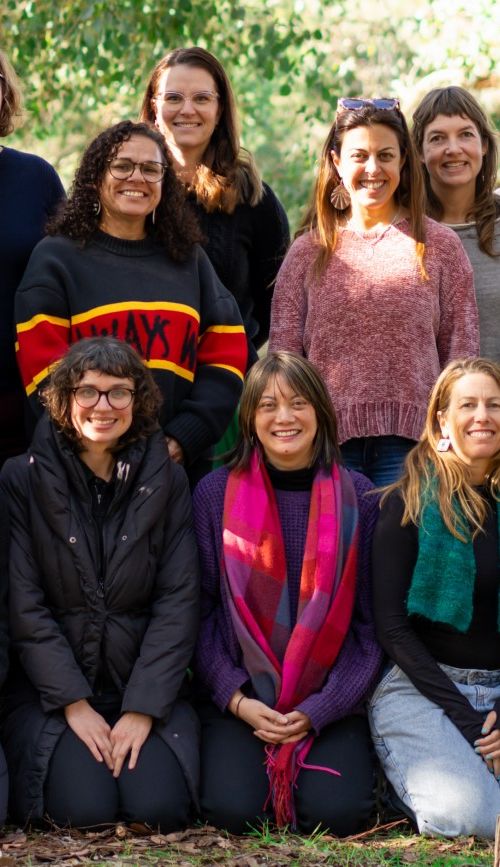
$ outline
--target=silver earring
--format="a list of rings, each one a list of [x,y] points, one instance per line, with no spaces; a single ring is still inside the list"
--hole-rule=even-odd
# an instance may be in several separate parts
[[[335,209],[342,211],[347,209],[350,204],[350,195],[343,184],[343,180],[341,178],[339,184],[333,188],[330,196],[330,200]]]
[[[156,212],[156,208],[155,207],[152,213],[151,220],[152,220],[152,224],[155,225]]]
[[[438,442],[436,447],[438,452],[444,452],[448,451],[451,445],[451,440],[447,437],[441,437]]]
[[[101,203],[99,199],[95,202],[93,207],[95,215],[98,216],[101,212]]]

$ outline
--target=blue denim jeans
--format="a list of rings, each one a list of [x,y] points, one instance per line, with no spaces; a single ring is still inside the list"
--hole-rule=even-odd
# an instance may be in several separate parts
[[[404,459],[409,450],[416,444],[414,440],[394,435],[376,436],[349,439],[341,445],[342,456],[347,467],[362,473],[370,479],[377,487],[390,484],[398,479],[402,472]]]
[[[450,837],[470,835],[491,839],[495,836],[496,817],[500,812],[500,786],[482,758],[477,754],[440,707],[423,696],[397,665],[392,665],[382,678],[369,703],[369,720],[373,741],[384,772],[400,798],[415,816],[420,833],[430,836],[439,835]],[[443,670],[475,709],[486,715],[500,695],[500,671],[463,670],[442,665]]]

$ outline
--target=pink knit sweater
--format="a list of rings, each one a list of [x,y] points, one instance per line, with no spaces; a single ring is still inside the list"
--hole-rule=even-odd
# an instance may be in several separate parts
[[[391,227],[376,245],[348,229],[341,230],[337,247],[321,279],[311,278],[310,267],[317,252],[312,233],[302,235],[293,243],[278,275],[273,301],[269,349],[274,350],[294,350],[304,355],[317,366],[325,379],[338,415],[340,443],[351,438],[394,434],[418,440],[423,429],[429,393],[441,369],[453,358],[477,355],[479,351],[478,318],[471,265],[460,241],[452,230],[430,219],[426,219],[426,242],[425,265],[430,280],[422,279],[408,222],[406,218]]]

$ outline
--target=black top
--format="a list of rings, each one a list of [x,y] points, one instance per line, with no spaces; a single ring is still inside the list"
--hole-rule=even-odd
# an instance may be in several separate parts
[[[288,221],[282,205],[270,187],[264,183],[264,196],[255,207],[247,203],[240,203],[230,215],[219,210],[208,213],[192,196],[192,199],[201,228],[205,236],[204,247],[221,281],[234,296],[238,304],[250,345],[249,365],[257,359],[255,350],[264,344],[269,335],[271,305],[274,281],[290,241]]]
[[[316,470],[316,466],[292,470],[281,470],[276,468],[271,464],[267,463],[266,466],[271,483],[274,489],[293,491],[309,491],[311,490]]]
[[[392,493],[382,507],[374,537],[373,560],[374,594],[374,610],[379,640],[390,658],[396,662],[422,694],[442,708],[471,744],[478,738],[486,714],[475,711],[440,668],[438,663],[466,669],[500,669],[500,637],[497,626],[499,575],[497,508],[496,501],[484,491],[484,495],[490,505],[483,532],[477,535],[473,544],[476,567],[476,581],[472,622],[467,632],[463,633],[446,624],[432,622],[421,616],[407,616],[407,597],[418,554],[418,528],[413,524],[400,526],[404,508],[399,492]]]

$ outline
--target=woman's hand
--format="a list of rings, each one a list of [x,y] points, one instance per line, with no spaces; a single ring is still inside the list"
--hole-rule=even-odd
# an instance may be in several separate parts
[[[496,721],[497,715],[495,711],[490,711],[487,716],[483,725],[482,732],[484,736],[475,741],[474,746],[476,751],[485,761],[488,767],[494,774],[498,781],[500,778],[500,732],[498,728],[494,728]]]
[[[153,718],[149,715],[136,712],[126,712],[120,718],[110,732],[110,738],[112,749],[111,755],[113,775],[116,779],[122,770],[123,764],[130,751],[130,759],[128,765],[129,770],[133,770],[136,766],[139,753],[152,728]]]
[[[86,698],[65,706],[64,712],[67,723],[80,740],[86,745],[93,756],[99,762],[104,761],[109,769],[113,771],[112,746],[110,738],[111,729],[105,719],[91,707]]]
[[[307,715],[299,711],[293,711],[286,714],[288,720],[286,737],[280,743],[291,743],[299,741],[308,733],[311,728],[311,720]]]
[[[228,709],[236,716],[249,724],[254,730],[254,734],[262,740],[271,743],[278,743],[285,736],[287,720],[285,716],[268,707],[265,703],[247,697],[238,689],[228,703]]]
[[[182,464],[184,463],[184,457],[183,450],[181,446],[178,441],[173,438],[167,436],[166,439],[167,447],[171,458],[174,462]]]

